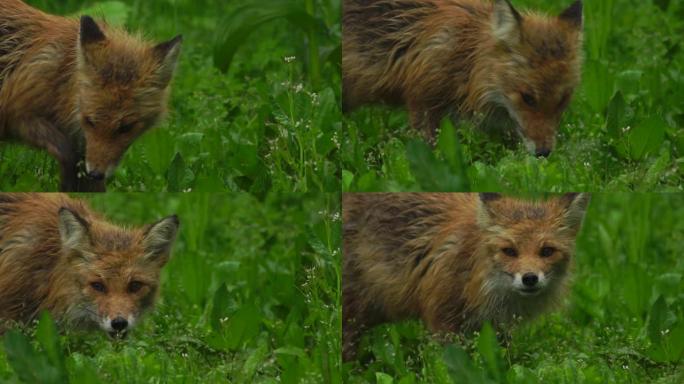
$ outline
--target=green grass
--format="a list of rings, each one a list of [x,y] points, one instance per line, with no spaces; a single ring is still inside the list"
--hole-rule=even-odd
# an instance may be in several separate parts
[[[3,336],[0,351],[0,382],[61,383],[66,376],[71,383],[111,382],[116,383],[277,383],[340,383],[339,249],[340,237],[339,195],[271,194],[261,201],[246,193],[178,194],[110,194],[87,197],[93,207],[119,224],[141,225],[176,212],[182,224],[171,260],[163,270],[160,301],[157,307],[125,341],[113,342],[102,331],[58,333],[51,329],[51,322],[45,321],[20,333],[8,332]]]
[[[343,364],[343,376],[346,383],[496,383],[682,383],[684,378],[684,261],[681,257],[681,245],[684,240],[684,194],[600,193],[593,196],[578,242],[573,286],[563,310],[545,315],[533,323],[521,325],[513,331],[509,348],[499,346],[491,329],[484,329],[478,337],[450,345],[442,345],[432,339],[418,320],[376,327],[363,338],[359,361]]]
[[[684,179],[684,49],[684,2],[680,0],[645,1],[629,0],[585,1],[585,59],[582,82],[561,122],[556,149],[548,159],[538,159],[528,154],[512,132],[485,133],[466,121],[457,122],[455,130],[446,122],[439,137],[440,145],[434,150],[426,146],[419,134],[410,128],[406,114],[401,108],[365,107],[346,116],[341,155],[344,191],[433,191],[437,190],[514,191],[681,191]],[[515,0],[514,4],[520,9],[528,7],[557,14],[570,0]]]
[[[108,186],[111,191],[246,191],[262,197],[268,190],[301,192],[314,191],[336,192],[340,190],[339,173],[339,132],[341,128],[339,102],[339,49],[340,45],[339,0],[308,1],[132,0],[102,2],[75,0],[60,1],[32,0],[30,4],[48,12],[63,15],[76,15],[85,12],[104,17],[112,23],[124,21],[129,30],[142,32],[155,41],[163,41],[179,34],[184,35],[180,64],[174,80],[169,119],[137,140],[128,151]],[[57,163],[45,153],[15,144],[0,143],[0,191],[55,191],[59,183]],[[310,29],[292,26],[304,19],[309,20]],[[101,11],[92,11],[95,4]],[[229,53],[226,44],[233,48]]]

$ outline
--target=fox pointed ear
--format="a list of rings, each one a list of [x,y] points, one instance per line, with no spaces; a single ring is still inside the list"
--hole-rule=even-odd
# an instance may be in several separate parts
[[[159,81],[164,87],[169,84],[175,71],[180,53],[183,38],[181,34],[168,41],[158,44],[153,49],[154,54],[158,59],[160,63],[159,72]]]
[[[486,227],[490,225],[491,221],[491,209],[490,204],[502,198],[502,195],[498,193],[479,193],[478,196],[478,203],[477,220],[478,224],[482,227]]]
[[[82,16],[80,20],[80,27],[79,40],[81,46],[85,46],[89,44],[97,43],[106,40],[106,36],[92,17],[88,16]]]
[[[583,22],[583,17],[582,12],[583,6],[581,0],[576,0],[566,9],[559,15],[559,19],[564,21],[578,28],[582,26]]]
[[[520,38],[520,26],[522,22],[522,17],[518,11],[514,8],[508,0],[495,0],[493,5],[492,22],[492,30],[495,37],[500,41],[510,44],[514,44],[518,42]]]
[[[157,262],[163,265],[168,261],[171,249],[176,237],[179,226],[179,221],[177,215],[172,215],[148,226],[144,232],[143,245],[146,256],[145,257],[146,261]]]
[[[591,197],[590,194],[584,193],[568,193],[560,197],[561,204],[565,206],[564,226],[570,228],[574,233],[578,232],[580,228]]]
[[[58,227],[62,244],[64,248],[79,250],[83,249],[90,244],[90,224],[77,213],[63,206],[59,211],[59,223]]]

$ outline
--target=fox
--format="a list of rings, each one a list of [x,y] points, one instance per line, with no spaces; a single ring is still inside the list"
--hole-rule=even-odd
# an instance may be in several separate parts
[[[62,328],[82,330],[101,329],[114,339],[122,339],[154,305],[159,293],[160,272],[169,259],[179,226],[179,219],[175,214],[140,228],[124,228],[113,224],[91,209],[85,201],[56,193],[0,193],[0,333],[7,330],[9,324],[30,323],[46,310]]]
[[[582,0],[577,0],[556,17],[530,11],[520,12],[507,0],[344,0],[342,62],[343,112],[348,113],[363,105],[379,103],[406,107],[411,126],[422,134],[434,146],[440,122],[445,117],[464,118],[503,117],[502,121],[514,127],[529,152],[539,157],[549,157],[555,145],[557,128],[581,77],[583,29]]]
[[[141,135],[156,124],[166,115],[171,81],[178,62],[182,40],[182,34],[162,43],[153,45],[139,36],[84,15],[78,19],[49,15],[18,0],[1,0],[0,5],[0,140],[19,142],[45,151],[60,163],[60,191],[105,191],[106,178],[110,178],[128,147]]]
[[[560,304],[569,286],[577,237],[590,199],[589,194],[571,193],[544,199],[523,199],[492,193],[347,193],[343,195],[343,269],[342,273],[343,357],[347,362],[356,356],[359,337],[367,330],[379,324],[407,319],[420,319],[431,333],[441,336],[478,331],[486,321],[499,330],[507,331],[522,320],[529,320]]]

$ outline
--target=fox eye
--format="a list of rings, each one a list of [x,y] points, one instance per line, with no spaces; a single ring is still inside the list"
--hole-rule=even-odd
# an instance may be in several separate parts
[[[92,128],[96,127],[93,121],[90,117],[84,117],[84,120],[87,125]]]
[[[509,247],[505,247],[500,250],[507,256],[512,257],[517,257],[518,255],[518,253],[516,249]]]
[[[556,251],[555,248],[551,247],[542,247],[540,251],[540,256],[543,257],[548,257],[552,256],[555,252]]]
[[[106,290],[106,288],[104,284],[100,282],[93,282],[89,285],[96,291],[104,293]]]
[[[533,108],[536,107],[537,103],[534,97],[531,95],[527,93],[524,92],[520,94],[522,99],[528,106]]]
[[[132,131],[135,126],[135,123],[131,123],[129,124],[122,124],[117,128],[116,133],[118,135],[122,135]]]
[[[142,283],[138,281],[133,281],[129,283],[128,287],[128,291],[131,293],[135,293],[139,291],[143,286],[143,283]]]

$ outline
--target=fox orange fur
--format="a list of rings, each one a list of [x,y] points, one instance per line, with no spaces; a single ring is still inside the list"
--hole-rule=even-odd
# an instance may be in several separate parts
[[[548,156],[555,145],[555,134],[562,114],[568,105],[574,90],[581,79],[582,3],[577,0],[556,18],[532,12],[520,13],[506,0],[344,0],[343,29],[343,107],[346,112],[365,104],[381,102],[393,105],[405,105],[409,112],[412,125],[433,142],[441,119],[451,113],[460,116],[487,115],[502,112],[509,115],[528,149],[539,156]]]
[[[25,322],[33,320],[42,311],[48,311],[64,326],[82,328],[99,327],[114,337],[123,337],[135,324],[143,313],[151,308],[158,294],[160,270],[168,261],[179,223],[176,216],[171,216],[143,228],[127,229],[111,224],[94,212],[82,201],[60,194],[6,194],[0,194],[0,333],[4,322],[12,321]]]
[[[568,194],[543,201],[528,201],[491,194],[439,193],[380,193],[376,194],[344,194],[343,199],[343,354],[346,361],[354,357],[358,338],[366,329],[380,323],[410,318],[421,318],[428,328],[435,333],[479,330],[484,321],[489,321],[499,328],[518,318],[532,318],[547,309],[562,297],[569,280],[576,238],[590,197],[584,194]]]
[[[61,173],[61,190],[104,190],[106,177],[110,176],[126,150],[134,140],[156,123],[165,113],[170,83],[180,52],[181,36],[154,46],[118,28],[95,22],[90,16],[83,16],[80,20],[49,15],[31,7],[19,0],[1,0],[0,5],[0,139],[14,140],[45,150],[59,162]],[[85,173],[79,166],[85,163]]]

